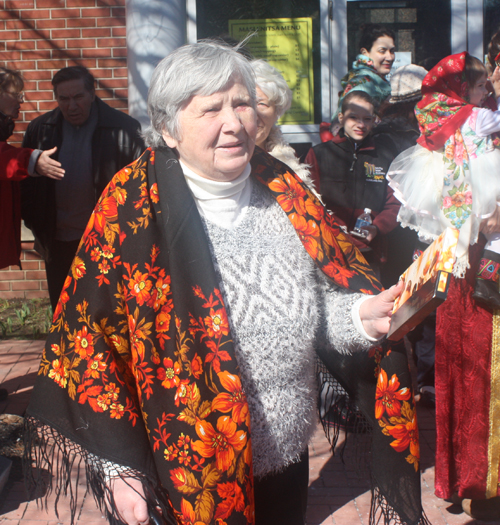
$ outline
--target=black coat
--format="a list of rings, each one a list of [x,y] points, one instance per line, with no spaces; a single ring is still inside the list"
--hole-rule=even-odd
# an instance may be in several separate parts
[[[92,169],[96,203],[102,192],[116,172],[139,157],[145,147],[143,140],[140,135],[140,125],[138,121],[122,112],[110,107],[96,96],[98,120],[92,139]],[[33,231],[37,244],[37,248],[41,248],[46,259],[50,257],[50,246],[55,237],[57,212],[56,203],[55,180],[44,177],[26,179],[22,184],[22,216],[27,227]],[[25,134],[22,147],[45,150],[58,146],[58,151],[51,157],[56,159],[63,140],[62,132],[63,116],[59,107],[38,117],[30,123]]]

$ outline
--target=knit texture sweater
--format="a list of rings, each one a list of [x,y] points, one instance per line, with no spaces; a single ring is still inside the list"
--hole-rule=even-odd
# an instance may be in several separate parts
[[[204,219],[216,269],[221,279],[220,287],[225,300],[243,385],[249,403],[252,433],[253,468],[255,477],[260,478],[279,471],[299,459],[315,429],[317,393],[315,374],[315,345],[322,345],[334,351],[347,352],[368,348],[373,344],[365,339],[354,326],[351,311],[353,304],[364,294],[354,294],[334,288],[316,268],[311,258],[306,252],[289,220],[267,189],[252,182],[252,195],[243,217],[234,228],[226,228]]]

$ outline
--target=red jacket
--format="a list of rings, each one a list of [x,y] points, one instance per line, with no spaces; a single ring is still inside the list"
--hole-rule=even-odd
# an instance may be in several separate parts
[[[32,149],[14,147],[4,142],[0,142],[0,269],[13,265],[19,265],[21,249],[21,240],[20,236],[21,224],[21,206],[19,181],[29,176],[28,167]]]

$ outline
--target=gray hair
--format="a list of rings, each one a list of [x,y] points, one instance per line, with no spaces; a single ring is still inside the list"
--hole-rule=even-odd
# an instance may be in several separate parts
[[[161,134],[164,130],[173,138],[177,140],[181,139],[181,131],[179,123],[179,113],[194,95],[209,96],[224,89],[232,82],[237,80],[243,83],[247,89],[251,99],[251,103],[255,108],[255,76],[248,60],[238,52],[238,46],[234,47],[209,40],[205,40],[194,44],[189,44],[176,49],[159,63],[153,73],[148,95],[148,112],[152,125],[143,133],[147,146],[158,147],[166,145]]]
[[[279,71],[264,60],[260,59],[255,59],[250,63],[255,73],[257,85],[275,106],[279,118],[290,108],[292,100],[292,91]]]

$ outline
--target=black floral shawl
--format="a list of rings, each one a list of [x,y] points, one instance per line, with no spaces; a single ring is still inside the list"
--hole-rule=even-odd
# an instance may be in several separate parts
[[[133,164],[117,173],[99,200],[88,225],[57,305],[26,419],[26,470],[32,483],[44,482],[30,466],[49,468],[54,476],[50,487],[59,494],[70,491],[74,521],[78,498],[77,485],[71,481],[71,465],[85,462],[88,484],[102,508],[106,498],[111,500],[108,516],[111,522],[118,520],[106,481],[111,474],[140,478],[151,506],[159,505],[169,523],[254,524],[252,457],[248,406],[239,376],[228,320],[201,219],[174,153],[166,147],[153,151],[149,149]],[[418,433],[405,353],[378,348],[369,356],[320,356],[373,424],[375,448],[373,521],[381,509],[385,522],[423,524],[418,466]],[[284,164],[258,150],[252,160],[252,175],[273,192],[317,266],[338,285],[370,294],[381,289],[371,269],[332,217],[302,183]],[[115,464],[124,466],[116,473]]]

